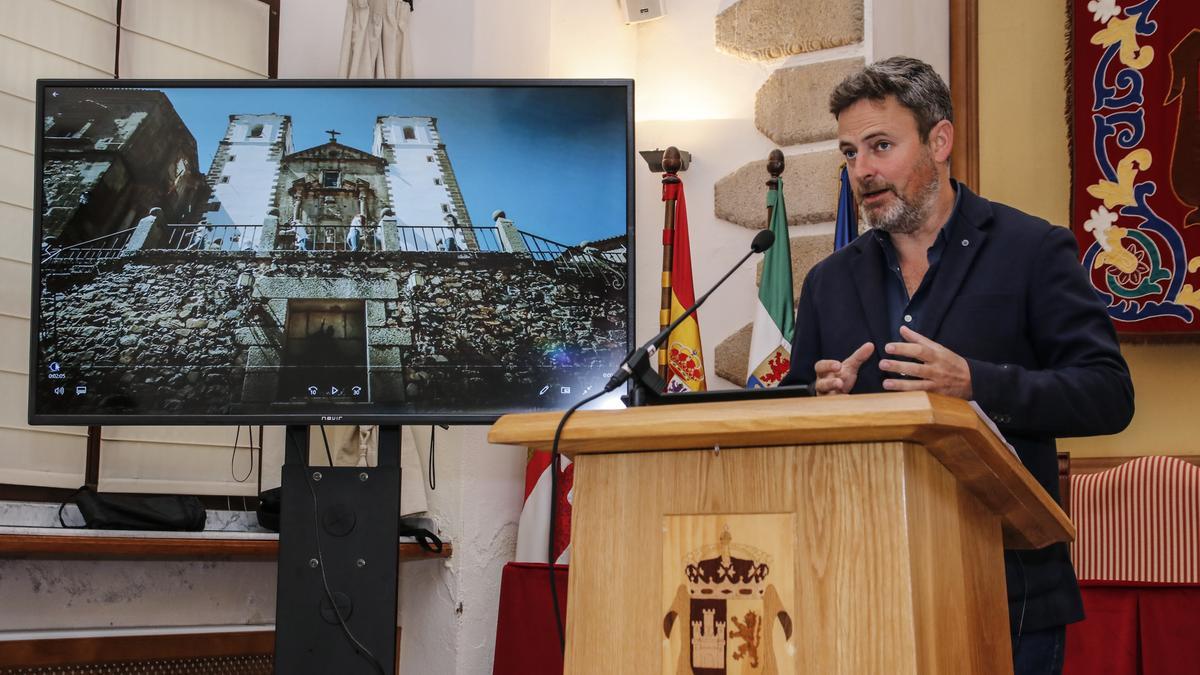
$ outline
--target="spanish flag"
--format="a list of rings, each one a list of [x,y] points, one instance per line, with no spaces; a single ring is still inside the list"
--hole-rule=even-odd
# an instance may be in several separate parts
[[[675,200],[675,215],[672,241],[663,243],[672,245],[672,262],[671,273],[664,276],[663,283],[671,289],[671,307],[668,323],[675,320],[694,304],[695,300],[685,198],[682,182],[663,184],[663,201]],[[661,350],[665,352],[667,392],[706,391],[706,385],[697,312],[671,332]]]

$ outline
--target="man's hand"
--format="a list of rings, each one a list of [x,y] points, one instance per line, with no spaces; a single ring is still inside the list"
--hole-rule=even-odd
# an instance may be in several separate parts
[[[907,357],[918,362],[913,362],[882,359],[879,366],[882,371],[896,373],[913,379],[885,379],[882,384],[885,389],[893,391],[928,391],[968,400],[972,398],[972,387],[970,371],[966,360],[952,351],[902,325],[899,332],[905,342],[889,343],[884,347],[888,355]]]
[[[871,342],[866,342],[853,353],[843,361],[825,359],[817,361],[814,366],[816,377],[814,384],[815,391],[818,395],[833,394],[848,394],[856,382],[859,369],[873,352],[874,346]]]

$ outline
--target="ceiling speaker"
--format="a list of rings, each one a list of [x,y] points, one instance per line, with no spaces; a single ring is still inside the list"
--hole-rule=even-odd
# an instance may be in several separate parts
[[[639,23],[660,18],[665,15],[665,0],[618,0],[627,23]]]

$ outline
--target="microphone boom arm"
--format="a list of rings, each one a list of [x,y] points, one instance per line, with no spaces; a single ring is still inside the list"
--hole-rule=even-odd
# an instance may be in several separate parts
[[[613,390],[631,377],[636,377],[636,382],[650,390],[660,393],[667,384],[651,365],[651,359],[657,353],[659,344],[676,328],[699,308],[715,290],[721,286],[748,258],[770,246],[774,239],[770,237],[770,242],[763,246],[758,246],[757,238],[754,246],[705,293],[682,314],[659,332],[655,337],[637,349],[628,357],[622,363],[603,389],[608,392]],[[771,233],[768,229],[763,233]]]

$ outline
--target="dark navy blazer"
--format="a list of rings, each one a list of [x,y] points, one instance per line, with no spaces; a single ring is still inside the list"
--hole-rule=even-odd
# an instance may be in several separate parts
[[[1126,427],[1133,415],[1133,388],[1126,363],[1120,354],[1113,325],[1079,261],[1075,238],[1069,230],[976,195],[960,184],[961,200],[957,216],[947,225],[949,240],[925,302],[920,332],[968,360],[974,398],[1000,429],[1037,481],[1057,500],[1059,495],[1055,437],[1112,434]],[[867,340],[875,344],[875,352],[861,368],[852,393],[881,392],[884,375],[877,365],[894,328],[887,324],[883,250],[869,231],[813,267],[805,278],[798,307],[790,371],[783,384],[812,383],[817,359],[844,359]],[[1005,552],[1011,627],[1031,631],[1077,621],[1083,616],[1078,586],[1064,543],[1035,551]]]

